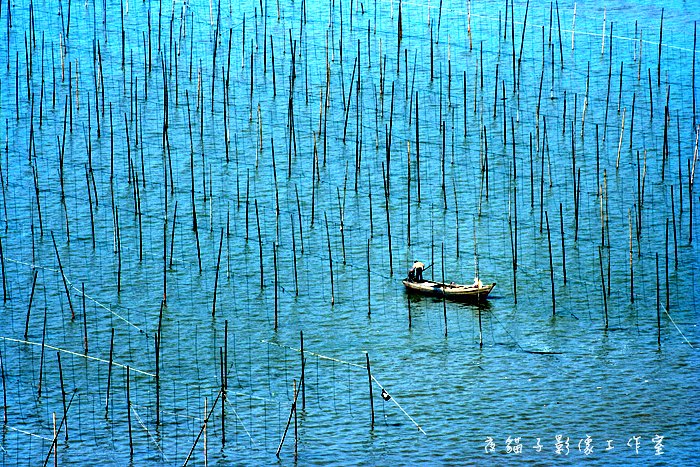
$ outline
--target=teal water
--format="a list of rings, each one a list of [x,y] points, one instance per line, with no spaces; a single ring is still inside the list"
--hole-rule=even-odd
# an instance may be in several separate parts
[[[35,465],[52,458],[53,413],[59,426],[64,413],[60,373],[69,409],[57,443],[57,462],[64,464],[173,464],[190,463],[467,464],[497,463],[692,464],[698,447],[698,194],[688,188],[696,167],[693,31],[698,8],[680,1],[664,4],[660,59],[661,8],[640,3],[529,5],[518,3],[505,15],[506,2],[402,4],[399,45],[399,2],[142,2],[69,4],[39,2],[17,4],[0,9],[0,112],[3,118],[1,233],[5,284],[0,330],[6,415],[0,441],[3,465]],[[480,279],[498,284],[484,308],[405,295],[401,281],[414,258],[431,265],[427,277],[472,283],[477,252]],[[304,393],[298,397],[296,456],[293,418],[278,461],[276,456],[301,375],[300,332],[304,335]],[[374,424],[372,428],[366,352],[371,360]],[[226,363],[224,415],[221,411],[222,356]],[[155,341],[160,328],[159,380],[157,385]],[[112,376],[109,366],[112,329],[114,333]],[[203,434],[205,411],[215,405]]]

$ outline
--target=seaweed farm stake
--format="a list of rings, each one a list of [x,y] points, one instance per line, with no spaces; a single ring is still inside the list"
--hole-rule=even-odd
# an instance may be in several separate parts
[[[666,311],[670,310],[670,295],[669,272],[669,221],[666,217],[665,230],[665,278],[666,300]]]
[[[479,330],[479,343],[480,349],[483,348],[483,342],[482,323],[482,310],[480,306],[478,310]]]
[[[121,239],[119,225],[119,218],[118,214],[119,212],[118,207],[115,207],[115,215],[116,235],[118,268],[117,275],[117,293],[120,293],[121,289],[121,268],[122,270],[121,261]]]
[[[652,93],[651,74],[650,68],[648,68],[648,77],[649,93],[650,113],[650,120],[653,120],[653,98]]]
[[[36,283],[38,272],[35,268],[33,272],[32,286],[28,306],[26,321],[25,326],[24,339],[27,340],[29,321],[31,310]]]
[[[415,116],[416,150],[416,168],[417,190],[417,201],[420,205],[421,197],[420,169],[420,154],[419,147],[420,149],[419,140],[419,112],[418,97],[418,93],[416,90]]]
[[[295,292],[295,296],[298,296],[299,287],[298,286],[297,259],[294,221],[293,215],[290,212],[290,220],[292,240],[293,263],[294,273]]]
[[[3,420],[6,425],[8,420],[7,415],[7,410],[8,406],[7,401],[7,391],[5,373],[4,364],[2,356],[2,352],[0,350],[0,374],[2,379],[3,389]]]
[[[224,230],[225,229],[221,228],[220,242],[218,255],[216,267],[215,279],[213,295],[212,313],[212,317],[215,317],[218,282],[220,269],[221,256],[223,241],[224,234]]]
[[[688,159],[688,189],[689,211],[689,244],[692,244],[693,236],[693,193],[694,179],[694,164],[691,172],[690,160]],[[695,160],[697,160],[697,145],[696,147]]]
[[[298,191],[296,184],[295,185],[295,190],[297,209],[299,227],[300,233],[301,253],[303,256],[304,250],[303,233],[303,229],[301,212]]]
[[[67,412],[70,408],[73,400],[77,392],[74,391],[69,402],[65,411],[64,410],[64,415],[59,425],[58,429],[56,429],[55,424],[55,412],[53,413],[54,417],[54,434],[53,439],[51,443],[51,447],[44,461],[43,466],[45,467],[47,464],[52,452],[54,453],[55,464],[56,466],[57,455],[56,451],[57,447],[57,442],[58,436],[62,427],[66,420]]]
[[[660,319],[660,297],[659,274],[659,256],[657,251],[655,256],[656,276],[656,301],[657,323],[657,339],[659,350],[661,345]]]
[[[443,287],[443,300],[442,298],[443,306],[443,310],[445,329],[445,337],[447,337],[448,333],[447,321],[446,300],[444,291]],[[441,252],[442,272],[442,276],[441,280],[444,284],[445,280],[444,267],[444,241],[441,245]]]
[[[114,334],[115,332],[113,327],[111,330],[110,348],[109,357],[108,373],[107,380],[106,400],[105,405],[105,418],[107,418],[109,407],[109,396],[110,392],[111,380],[113,361],[114,339]]]
[[[384,164],[382,161],[382,172],[384,179],[385,206],[386,215],[387,219],[387,231],[388,245],[389,259],[390,275],[393,275],[392,240],[391,237],[391,229],[389,207],[389,197],[387,189],[386,178],[384,168]]]
[[[262,241],[260,225],[257,198],[254,200],[256,217],[258,238],[259,248],[260,270],[260,286],[261,290],[264,286],[263,263],[263,258]]]
[[[88,351],[88,338],[87,327],[86,308],[86,304],[85,287],[83,281],[82,286],[82,296],[83,318],[84,343],[84,353],[87,357]]]
[[[132,434],[131,413],[130,383],[130,368],[127,364],[126,369],[126,390],[127,412],[127,418],[129,438],[130,455],[133,457],[133,438]]]
[[[47,309],[45,305],[44,311],[44,315],[42,337],[41,352],[39,374],[39,379],[38,384],[37,397],[39,398],[41,397],[43,378],[43,372],[45,352],[46,327],[47,321]]]
[[[305,411],[305,385],[304,381],[305,367],[304,344],[303,331],[300,331],[300,345],[301,369],[300,388],[302,395],[302,410]]]
[[[330,239],[328,224],[326,212],[324,210],[324,216],[327,236],[327,240],[329,259],[330,274],[331,292],[331,305],[334,305],[334,289],[333,268],[333,264]]]
[[[57,351],[57,357],[59,373],[60,385],[61,394],[64,412],[64,420],[67,416],[66,393],[64,389],[64,383],[62,367],[61,363],[60,352]],[[65,441],[68,441],[68,425],[66,420]]]
[[[605,329],[608,330],[608,318],[607,301],[607,297],[605,279],[603,268],[602,255],[602,245],[598,247],[599,253],[599,260],[601,280],[601,287],[603,294],[604,309],[605,317]]]
[[[224,366],[225,371],[224,372],[224,386],[227,390],[228,386],[228,333],[229,335],[228,328],[228,320],[225,320],[224,327],[224,352],[223,356]],[[224,401],[226,398],[226,393],[224,393]]]
[[[160,333],[161,332],[157,331],[154,336],[155,364],[155,382],[156,388],[155,392],[156,398],[156,405],[155,409],[156,421],[156,425],[160,425],[160,358]],[[162,312],[162,302],[161,303],[161,314]]]
[[[677,243],[677,233],[675,213],[674,191],[674,187],[675,186],[671,185],[671,206],[672,210],[673,230],[674,252],[674,268],[677,269],[678,267]]]
[[[279,310],[278,301],[278,281],[277,258],[277,246],[273,241],[273,254],[274,276],[274,329],[277,330],[278,326],[278,314]]]
[[[554,276],[553,267],[552,250],[551,243],[550,228],[548,218],[548,213],[549,212],[545,211],[545,217],[547,230],[548,246],[549,252],[550,274],[551,284],[552,306],[552,313],[554,317],[556,309],[555,295]]]
[[[663,26],[664,8],[662,8],[660,24],[659,37],[658,51],[657,74],[657,87],[660,86],[660,76],[661,72],[660,70],[660,66],[662,51]]]
[[[565,247],[564,232],[563,215],[562,202],[559,206],[560,216],[560,223],[561,239],[562,253],[563,275],[563,282],[565,286],[567,281],[566,266],[566,258]]]
[[[371,429],[374,430],[375,416],[374,411],[373,394],[372,379],[370,361],[369,354],[365,351],[366,359],[369,389],[370,408],[371,412]],[[410,312],[409,315],[410,317]]]
[[[628,209],[629,238],[629,256],[630,278],[630,303],[634,303],[634,277],[633,254],[632,226],[631,213],[631,209]]]
[[[3,301],[6,302],[8,298],[7,288],[6,281],[6,274],[4,258],[3,250],[2,245],[2,239],[0,235],[0,262],[2,275],[3,297]],[[36,270],[33,278],[36,279]],[[31,309],[31,300],[28,308]],[[29,313],[28,311],[27,322],[29,318]],[[33,295],[33,287],[32,289],[32,297]],[[25,339],[26,337],[26,329],[25,331]]]
[[[694,21],[694,39],[693,43],[692,66],[692,100],[693,122],[693,127],[697,126],[696,125],[696,109],[695,86],[695,57],[697,41],[697,21]]]
[[[91,233],[92,245],[93,251],[95,248],[95,234],[94,217],[92,201],[92,193],[90,187],[90,175],[86,166],[86,174],[87,188],[89,205],[90,213]]]
[[[177,211],[178,204],[177,199],[175,202],[172,227],[171,234],[170,249],[169,268],[170,269],[172,269],[173,263],[173,253],[174,245],[175,231]]]
[[[368,238],[367,243],[367,294],[368,314],[368,318],[371,318],[371,283],[370,276],[371,278],[370,261],[370,238]]]
[[[71,312],[71,320],[75,320],[75,314],[72,303],[69,289],[68,285],[67,280],[63,271],[62,265],[59,254],[57,248],[54,236],[52,230],[51,234],[53,243],[59,266],[59,268],[62,278],[66,294]],[[4,273],[3,276],[4,278]]]
[[[225,404],[226,398],[225,375],[225,368],[224,353],[223,349],[219,346],[220,360],[219,358],[220,376],[220,383],[221,381],[220,393],[222,394],[221,415],[221,435],[222,449],[225,445]]]

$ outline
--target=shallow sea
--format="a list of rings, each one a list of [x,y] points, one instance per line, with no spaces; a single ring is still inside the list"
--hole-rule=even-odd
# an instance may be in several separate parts
[[[52,2],[39,0],[0,6],[0,87],[2,203],[0,207],[3,292],[0,320],[4,420],[0,444],[2,465],[36,465],[47,461],[65,465],[226,464],[493,464],[692,465],[697,459],[699,415],[700,201],[692,186],[697,160],[694,29],[700,10],[691,2],[567,2],[561,3],[340,1],[181,2]],[[401,281],[415,258],[430,265],[425,277],[471,283],[475,275],[497,285],[485,306],[405,295]],[[298,394],[296,417],[290,416],[302,374],[301,332],[303,336],[303,390]]]

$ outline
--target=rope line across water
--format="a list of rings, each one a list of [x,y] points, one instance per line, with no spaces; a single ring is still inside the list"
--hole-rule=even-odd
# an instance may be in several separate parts
[[[47,348],[68,354],[104,363],[109,363],[109,361],[104,359],[89,355],[79,353],[46,344],[19,339],[2,336],[0,336],[0,339],[7,341],[37,346],[41,347],[42,345]],[[151,373],[131,367],[130,370],[151,377],[155,377],[155,374]],[[112,360],[112,364],[120,367],[126,369],[127,366]]]

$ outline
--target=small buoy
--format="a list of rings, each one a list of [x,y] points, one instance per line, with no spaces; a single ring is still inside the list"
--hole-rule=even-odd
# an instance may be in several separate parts
[[[384,389],[382,389],[382,393],[381,394],[382,398],[386,401],[388,401],[392,398],[391,397],[388,392]]]

